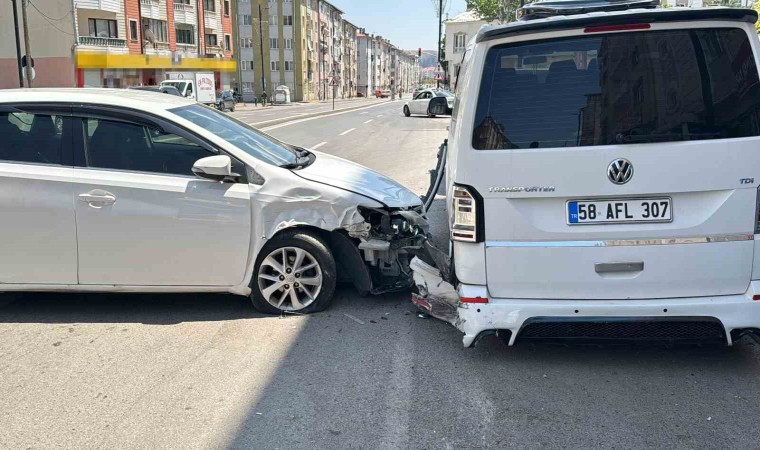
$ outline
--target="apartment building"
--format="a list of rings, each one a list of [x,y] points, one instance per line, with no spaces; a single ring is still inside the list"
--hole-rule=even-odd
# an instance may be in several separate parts
[[[355,97],[357,93],[358,77],[358,34],[359,28],[355,25],[348,21],[343,20],[343,42],[341,79],[342,83],[341,97],[348,98]]]
[[[122,87],[156,84],[165,78],[167,72],[211,71],[215,73],[218,88],[229,89],[236,77],[231,16],[233,0],[48,0],[35,3],[28,9],[30,40],[38,74],[34,86]],[[10,38],[4,39],[0,60],[5,61],[9,58],[15,63],[12,12],[10,5],[4,5],[1,11],[2,33],[11,33]],[[7,64],[2,62],[0,67],[4,76]]]
[[[399,49],[381,36],[376,36],[366,33],[364,29],[357,29],[357,92],[364,97],[374,95],[377,90],[391,89],[397,93],[402,92],[406,93],[412,90],[419,82],[420,76],[419,59],[416,54]]]

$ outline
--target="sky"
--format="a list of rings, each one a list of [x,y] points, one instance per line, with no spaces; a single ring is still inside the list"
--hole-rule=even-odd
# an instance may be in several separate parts
[[[328,0],[334,5],[344,11],[344,18],[360,28],[365,28],[368,33],[381,35],[385,38],[390,39],[391,43],[404,50],[414,50],[421,47],[426,50],[435,50],[438,37],[438,21],[433,4],[439,0]],[[444,0],[449,5],[444,8],[443,18],[446,19],[446,12],[451,17],[465,11],[465,0]]]

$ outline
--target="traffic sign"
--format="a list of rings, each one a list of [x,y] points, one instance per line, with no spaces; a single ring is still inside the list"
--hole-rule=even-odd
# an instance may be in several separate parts
[[[329,86],[339,86],[338,81],[336,77],[332,77],[329,82]]]

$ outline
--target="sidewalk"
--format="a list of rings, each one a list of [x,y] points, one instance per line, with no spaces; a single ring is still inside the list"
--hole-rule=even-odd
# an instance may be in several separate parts
[[[269,104],[265,107],[262,107],[260,103],[256,105],[252,102],[247,102],[245,103],[241,102],[236,104],[236,108],[243,110],[256,110],[274,107],[301,107],[317,105],[332,105],[333,101],[330,98],[329,100],[292,102],[287,104]],[[340,99],[336,98],[335,101],[336,111],[340,105],[361,102],[367,104],[367,105],[374,101],[390,100],[388,99],[377,99],[373,97],[366,98],[364,97],[356,97],[349,99]]]

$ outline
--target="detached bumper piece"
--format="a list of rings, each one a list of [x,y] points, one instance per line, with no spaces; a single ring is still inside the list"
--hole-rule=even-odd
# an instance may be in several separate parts
[[[535,317],[525,321],[517,335],[516,343],[532,341],[601,344],[629,343],[688,344],[698,343],[724,345],[728,344],[724,326],[718,319],[710,317],[670,317],[666,318],[654,317],[606,317],[602,318],[594,317]]]

